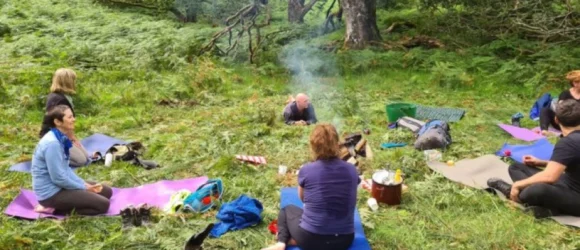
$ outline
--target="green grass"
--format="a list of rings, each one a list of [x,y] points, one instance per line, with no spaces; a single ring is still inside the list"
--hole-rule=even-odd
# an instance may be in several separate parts
[[[77,133],[81,138],[97,132],[124,139],[141,141],[148,147],[146,157],[160,162],[164,168],[148,171],[118,162],[109,169],[99,165],[79,169],[77,173],[85,179],[107,181],[118,187],[128,187],[165,179],[177,179],[206,175],[212,178],[223,178],[225,187],[224,203],[244,193],[259,200],[264,204],[263,223],[251,228],[228,233],[220,238],[206,240],[206,249],[258,249],[275,241],[266,226],[278,216],[280,187],[296,185],[295,176],[277,177],[277,166],[283,164],[295,171],[308,160],[308,136],[312,127],[288,127],[282,123],[281,112],[288,95],[306,90],[311,96],[320,120],[336,123],[341,134],[370,128],[372,133],[368,138],[375,152],[375,159],[361,162],[366,177],[387,164],[402,169],[410,189],[399,207],[383,207],[375,214],[364,204],[369,195],[366,191],[359,191],[358,206],[372,249],[578,249],[580,238],[575,230],[548,220],[538,221],[488,194],[453,183],[432,172],[426,167],[422,153],[409,147],[384,151],[379,149],[380,143],[390,141],[412,142],[410,132],[386,129],[385,102],[401,100],[425,105],[459,107],[467,110],[466,117],[451,127],[454,143],[444,155],[444,160],[457,160],[493,153],[505,142],[518,143],[497,128],[496,123],[507,122],[514,112],[527,113],[534,100],[530,98],[533,88],[515,85],[490,85],[477,81],[493,74],[485,72],[471,73],[477,77],[472,86],[453,88],[439,82],[430,73],[411,67],[372,67],[356,75],[357,68],[336,75],[314,77],[315,86],[295,83],[285,71],[272,64],[260,67],[222,62],[213,59],[199,58],[190,63],[186,59],[196,40],[211,35],[216,29],[203,24],[179,24],[167,18],[150,16],[131,9],[116,10],[93,4],[89,0],[69,1],[20,1],[0,0],[0,22],[11,26],[12,34],[0,42],[0,96],[5,95],[0,104],[0,207],[3,211],[22,188],[31,188],[31,175],[4,171],[13,163],[30,158],[35,146],[42,114],[43,98],[48,92],[51,75],[58,67],[73,67],[79,74],[79,94],[74,98],[77,109]],[[121,232],[121,218],[86,218],[74,217],[62,222],[51,220],[25,221],[0,215],[0,249],[181,249],[187,238],[215,219],[215,210],[202,215],[160,216],[154,226]],[[254,167],[233,160],[235,154],[265,155],[269,161],[268,166]],[[355,63],[339,61],[337,67],[365,67],[364,53]],[[157,105],[162,100],[172,100],[179,104],[173,106]],[[335,33],[329,35],[329,41],[341,38]],[[533,127],[533,122],[525,119],[524,126]],[[397,58],[388,53],[386,59]]]

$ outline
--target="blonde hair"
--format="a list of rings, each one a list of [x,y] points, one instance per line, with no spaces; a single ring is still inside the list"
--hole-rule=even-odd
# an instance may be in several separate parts
[[[574,70],[567,73],[566,78],[570,83],[571,86],[573,86],[573,82],[580,82],[580,70]]]
[[[337,132],[334,126],[326,123],[316,125],[310,136],[310,148],[313,160],[317,160],[330,159],[335,158],[339,156],[339,137]]]
[[[75,84],[76,80],[76,73],[71,69],[63,68],[59,68],[54,74],[52,80],[52,84],[50,90],[52,92],[62,93],[67,94],[76,94],[76,88]]]

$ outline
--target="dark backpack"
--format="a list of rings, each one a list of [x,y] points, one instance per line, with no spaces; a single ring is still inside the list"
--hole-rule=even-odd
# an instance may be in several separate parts
[[[107,150],[107,153],[111,153],[113,155],[113,159],[117,161],[122,161],[129,162],[134,165],[143,167],[148,170],[159,167],[159,165],[153,161],[144,160],[140,159],[140,158],[146,150],[142,143],[138,142],[133,142],[126,144],[115,144]]]

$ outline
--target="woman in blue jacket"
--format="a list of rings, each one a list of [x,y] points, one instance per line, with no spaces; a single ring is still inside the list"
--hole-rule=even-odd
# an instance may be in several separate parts
[[[40,135],[41,139],[36,148],[33,156],[31,169],[33,190],[40,204],[35,210],[39,212],[59,214],[68,214],[73,212],[80,215],[94,215],[103,214],[108,211],[112,194],[112,189],[105,185],[86,182],[74,173],[69,165],[72,143],[66,135],[73,134],[75,118],[70,107],[63,105],[57,105],[45,114]]]

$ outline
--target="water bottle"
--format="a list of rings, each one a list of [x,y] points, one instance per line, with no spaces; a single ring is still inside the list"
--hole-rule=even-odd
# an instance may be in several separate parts
[[[107,153],[105,156],[105,165],[106,167],[110,167],[112,164],[113,159],[113,155],[111,153]]]

